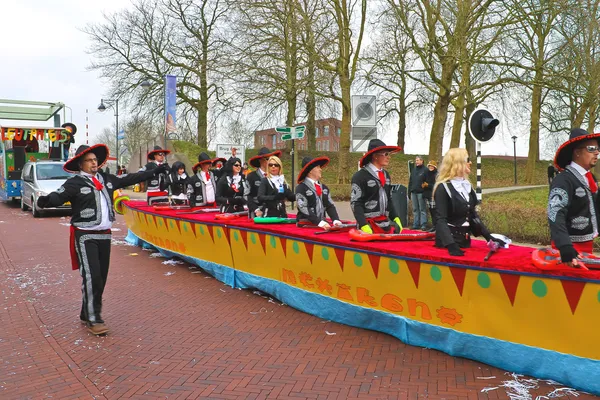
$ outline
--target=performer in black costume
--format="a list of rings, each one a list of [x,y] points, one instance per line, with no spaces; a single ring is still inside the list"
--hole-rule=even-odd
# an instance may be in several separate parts
[[[190,178],[185,171],[185,164],[177,160],[170,168],[171,172],[167,174],[167,178],[162,187],[163,190],[168,190],[170,197],[171,204],[178,205],[189,204],[189,197],[192,195],[193,191]]]
[[[217,157],[212,160],[212,171],[217,181],[218,181],[225,171],[224,167],[227,161],[226,159],[221,157]]]
[[[154,176],[146,182],[147,200],[148,206],[155,202],[168,202],[168,192],[164,189],[169,171],[168,165],[166,161],[166,157],[170,152],[169,150],[165,150],[158,146],[154,146],[154,149],[148,153],[147,157],[149,161],[142,169],[142,171],[147,171],[155,169],[160,165],[165,164],[166,166],[165,172]]]
[[[216,201],[219,206],[222,213],[228,213],[244,211],[244,205],[246,202],[244,185],[245,177],[241,173],[242,163],[239,158],[230,158],[226,163],[224,167],[224,175],[217,181],[216,197]]]
[[[64,164],[65,171],[77,174],[66,181],[57,191],[38,198],[37,205],[41,208],[60,206],[66,202],[71,202],[72,209],[70,246],[73,269],[79,269],[82,279],[82,306],[80,314],[81,321],[86,323],[90,332],[96,335],[105,334],[108,330],[101,315],[102,307],[102,298],[108,274],[111,248],[111,229],[115,216],[112,199],[115,190],[141,182],[165,171],[167,165],[162,165],[153,170],[129,174],[122,177],[98,172],[99,168],[105,164],[109,154],[108,147],[102,144],[91,146],[82,145],[78,148],[75,156]]]
[[[267,170],[267,176],[261,180],[257,195],[258,205],[263,212],[263,216],[268,217],[276,217],[287,218],[287,213],[285,204],[285,200],[294,201],[295,197],[285,179],[283,171],[283,166],[281,160],[276,156],[272,156],[268,159]]]
[[[63,159],[67,160],[69,157],[70,146],[75,143],[75,137],[74,137],[77,132],[77,126],[72,123],[65,123],[60,127],[65,128],[66,132],[67,130],[67,136],[68,134],[67,140],[62,143],[63,149]]]
[[[398,213],[393,204],[391,197],[391,179],[389,173],[384,169],[389,163],[392,154],[401,150],[399,146],[388,146],[382,141],[378,139],[372,139],[369,143],[367,152],[361,159],[359,164],[361,169],[352,176],[352,187],[350,204],[357,223],[361,230],[368,233],[379,233],[392,231],[399,234],[402,230],[402,225]]]
[[[577,266],[581,252],[592,253],[593,249],[593,239],[598,236],[599,222],[598,203],[599,199],[597,181],[591,171],[598,161],[600,134],[591,134],[580,128],[571,130],[569,140],[562,144],[555,154],[554,163],[557,169],[561,172],[552,180],[551,184],[547,209],[552,245],[560,251],[561,260],[569,266]]]
[[[263,216],[263,209],[259,207],[259,203],[257,198],[260,185],[263,178],[266,177],[268,159],[272,156],[281,157],[281,151],[277,150],[272,152],[266,147],[262,147],[256,156],[252,157],[249,161],[250,165],[257,169],[249,173],[246,177],[246,197],[249,213],[249,218],[259,217]]]
[[[423,197],[429,210],[431,216],[432,222],[432,227],[428,232],[434,232],[436,225],[435,203],[433,200],[433,195],[432,195],[438,173],[437,168],[437,164],[435,160],[430,160],[427,165],[427,169],[422,176],[421,182],[421,186],[423,189]]]
[[[329,215],[334,226],[342,225],[328,187],[321,182],[322,173],[322,169],[328,165],[330,161],[329,157],[321,156],[316,158],[304,157],[301,164],[302,168],[298,176],[296,189],[297,215],[297,226],[304,226],[310,225],[317,226],[327,231],[331,229],[331,224],[325,220],[325,214]]]
[[[471,163],[466,150],[461,148],[453,148],[448,151],[444,157],[442,163],[433,193],[437,218],[436,225],[436,236],[435,247],[446,247],[450,255],[457,256],[464,256],[464,251],[460,248],[468,248],[471,244],[471,233],[475,236],[482,236],[488,241],[493,240],[501,247],[505,246],[505,242],[492,236],[481,220],[475,209],[477,202],[476,195],[468,179]]]
[[[201,206],[214,205],[216,197],[215,198],[217,184],[213,172],[209,170],[213,162],[209,155],[203,152],[198,157],[198,162],[192,167],[194,174],[191,179],[191,183],[193,191],[190,200],[192,206]]]

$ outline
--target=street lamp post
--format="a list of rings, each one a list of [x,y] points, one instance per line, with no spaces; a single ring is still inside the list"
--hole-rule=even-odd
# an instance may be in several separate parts
[[[117,171],[118,171],[120,163],[119,160],[119,130],[118,113],[118,109],[119,99],[102,99],[100,104],[97,109],[102,112],[107,109],[105,102],[110,106],[114,106],[116,122],[116,126],[115,130],[116,134],[115,138],[116,140],[116,149]]]
[[[516,187],[517,183],[517,173],[516,154],[516,142],[517,138],[516,136],[512,136],[513,143],[514,147],[514,158],[513,156],[514,162],[514,184]]]

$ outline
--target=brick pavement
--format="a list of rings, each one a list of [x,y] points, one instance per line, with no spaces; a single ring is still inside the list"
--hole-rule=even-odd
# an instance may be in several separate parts
[[[0,204],[0,355],[0,399],[87,399],[154,398],[189,399],[509,399],[508,388],[498,386],[514,379],[503,371],[473,361],[452,357],[433,350],[409,346],[388,335],[328,322],[293,309],[265,295],[230,288],[187,264],[163,265],[164,259],[150,257],[151,253],[122,243],[126,230],[121,218],[114,234],[111,269],[106,290],[104,317],[112,331],[107,337],[94,337],[79,323],[80,281],[78,273],[70,270],[67,248],[68,219],[57,215],[38,220],[10,205]],[[527,391],[530,396],[547,395],[557,387],[536,380],[538,388]],[[596,398],[579,392],[579,400]],[[485,393],[481,389],[499,387]]]

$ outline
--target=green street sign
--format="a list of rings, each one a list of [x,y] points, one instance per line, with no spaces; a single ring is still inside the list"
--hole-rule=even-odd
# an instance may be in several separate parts
[[[304,137],[306,127],[304,126],[298,126],[296,127],[280,127],[276,128],[276,132],[281,133],[283,133],[281,139],[285,141],[285,140],[300,139]]]

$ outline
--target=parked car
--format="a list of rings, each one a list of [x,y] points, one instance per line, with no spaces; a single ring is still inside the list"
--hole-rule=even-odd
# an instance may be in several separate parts
[[[38,218],[42,216],[42,212],[37,206],[37,200],[39,196],[46,195],[58,189],[69,178],[74,174],[67,172],[63,169],[65,161],[43,160],[39,160],[34,162],[28,162],[24,165],[21,178],[22,182],[21,189],[21,208],[24,212],[31,208],[34,217]],[[43,209],[46,210],[71,210],[71,203],[66,203],[59,207]]]

